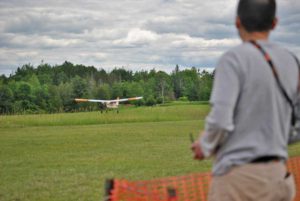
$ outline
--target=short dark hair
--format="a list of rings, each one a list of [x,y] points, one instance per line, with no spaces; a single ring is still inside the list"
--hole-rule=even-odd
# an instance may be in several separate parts
[[[251,32],[259,31],[260,32],[264,31],[268,31],[272,29],[272,25],[275,18],[276,12],[276,1],[274,0],[240,0],[238,6],[237,12],[238,16],[240,19],[243,26],[246,30],[246,31]]]

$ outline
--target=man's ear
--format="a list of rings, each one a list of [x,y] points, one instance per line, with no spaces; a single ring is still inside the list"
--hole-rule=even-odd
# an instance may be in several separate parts
[[[275,17],[272,23],[272,27],[271,28],[272,30],[275,29],[278,23],[278,19],[279,18]]]
[[[235,25],[237,29],[240,29],[242,25],[241,26],[241,21],[239,17],[236,17]]]

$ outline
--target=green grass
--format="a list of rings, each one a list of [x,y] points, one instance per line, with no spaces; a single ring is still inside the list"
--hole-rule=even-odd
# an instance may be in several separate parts
[[[65,114],[41,115],[9,116],[0,116],[0,201],[35,201],[102,200],[104,182],[106,178],[123,178],[135,180],[140,180],[187,174],[189,173],[210,170],[210,161],[197,162],[193,160],[190,150],[189,131],[196,135],[203,126],[204,119],[209,109],[209,105],[173,105],[173,106],[145,108],[123,108],[119,114],[112,112],[103,115],[98,112]],[[296,144],[293,149],[293,155],[300,154]]]
[[[5,116],[0,116],[0,128],[11,128],[33,126],[66,126],[77,125],[110,124],[122,123],[143,122],[152,122],[173,121],[192,120],[203,119],[208,112],[209,108],[208,105],[201,105],[187,105],[165,106],[146,107],[142,107],[134,108],[136,107],[121,108],[120,113],[116,115],[116,111],[111,111],[107,113],[93,112],[70,113],[66,114],[65,113],[57,114],[27,115]]]

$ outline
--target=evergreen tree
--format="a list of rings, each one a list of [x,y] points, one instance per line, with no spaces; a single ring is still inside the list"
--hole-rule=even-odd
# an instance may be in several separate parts
[[[13,93],[10,88],[6,85],[0,85],[0,113],[4,114],[11,113],[13,109],[13,102],[14,100]]]

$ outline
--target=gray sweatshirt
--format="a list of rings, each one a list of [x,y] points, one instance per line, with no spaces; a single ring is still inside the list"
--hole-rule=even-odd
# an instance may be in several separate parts
[[[216,70],[212,94],[210,102],[212,107],[210,112],[206,119],[205,132],[201,139],[201,146],[206,157],[214,156],[213,176],[225,174],[233,166],[245,164],[258,157],[265,156],[278,156],[285,160],[288,158],[287,148],[291,118],[291,108],[281,93],[273,75],[270,67],[259,50],[250,43],[243,43],[224,54],[219,61]],[[280,80],[288,94],[292,99],[296,100],[298,79],[298,68],[295,60],[288,51],[268,41],[257,41],[270,56],[278,72]]]

